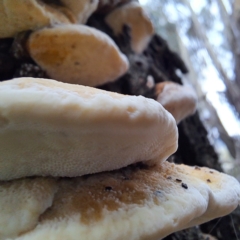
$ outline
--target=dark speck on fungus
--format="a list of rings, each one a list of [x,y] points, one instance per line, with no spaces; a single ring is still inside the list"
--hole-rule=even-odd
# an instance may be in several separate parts
[[[195,166],[195,170],[201,170],[201,168],[197,166]]]
[[[162,192],[158,190],[156,190],[155,192],[154,190],[154,195],[158,196],[162,196]]]
[[[187,184],[183,183],[182,182],[181,186],[186,189],[188,189],[188,188]]]
[[[212,181],[210,179],[206,179],[208,180],[206,181],[210,183]]]
[[[178,182],[182,182],[182,180],[178,179],[175,180]]]

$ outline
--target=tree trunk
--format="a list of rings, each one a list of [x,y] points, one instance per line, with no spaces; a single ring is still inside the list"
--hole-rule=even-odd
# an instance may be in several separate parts
[[[181,78],[176,74],[176,70],[180,70],[182,73],[186,73],[187,69],[184,63],[177,54],[171,51],[168,46],[167,42],[158,35],[154,35],[148,47],[143,54],[136,54],[131,50],[130,41],[130,29],[125,25],[123,29],[123,34],[114,37],[112,30],[104,23],[104,14],[94,14],[89,20],[87,24],[100,30],[111,36],[120,48],[122,52],[126,54],[130,62],[130,69],[126,74],[115,82],[106,84],[98,87],[111,91],[134,95],[142,95],[151,98],[155,98],[155,86],[149,86],[147,82],[150,76],[154,78],[154,82],[171,81],[182,84]],[[177,163],[184,163],[190,165],[194,165],[205,166],[216,169],[221,171],[221,167],[218,161],[218,157],[214,149],[209,142],[207,135],[208,134],[202,122],[199,117],[198,112],[192,116],[186,119],[179,124],[179,147],[177,152],[168,160],[173,160]],[[48,77],[31,59],[24,54],[16,54],[16,51],[24,53],[24,49],[20,47],[14,49],[14,45],[21,46],[22,37],[16,40],[10,39],[0,40],[0,66],[1,80],[24,76],[31,77]],[[171,235],[166,238],[167,240],[180,239],[188,240],[193,239],[206,239],[198,227],[194,227]],[[221,219],[221,223],[225,226],[224,231],[232,233],[233,229],[229,222],[229,217]],[[209,224],[204,225],[203,228],[208,233],[215,223],[216,220]],[[218,231],[222,233],[222,230],[216,227],[214,233]],[[238,214],[236,220],[239,222]],[[220,237],[218,239],[226,239]],[[235,239],[231,237],[229,239]]]

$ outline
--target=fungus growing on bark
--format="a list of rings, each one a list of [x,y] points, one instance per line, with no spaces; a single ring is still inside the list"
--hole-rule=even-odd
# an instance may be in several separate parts
[[[93,88],[59,82],[47,79],[21,78],[0,83],[0,166],[0,175],[2,180],[10,180],[0,182],[0,205],[2,209],[0,220],[0,239],[13,238],[19,240],[53,238],[75,240],[79,238],[100,240],[107,239],[144,239],[153,240],[162,238],[172,233],[210,220],[228,214],[236,208],[240,201],[240,186],[238,181],[232,177],[207,168],[191,167],[173,164],[163,160],[176,150],[177,140],[176,123],[172,116],[155,100],[132,96],[126,96]],[[132,163],[153,159],[155,164],[148,165],[138,164],[127,166]],[[72,178],[37,177],[26,179],[26,176],[67,176]],[[118,170],[77,177],[92,172],[100,172],[114,169]],[[20,218],[22,224],[17,224]]]
[[[196,110],[197,104],[197,96],[194,90],[189,86],[185,86],[171,82],[164,82],[156,84],[155,94],[156,98],[157,101],[162,104],[164,108],[172,114],[178,124],[180,121],[188,116],[192,115]]]
[[[124,26],[125,25],[130,27],[131,43],[132,50],[137,53],[142,53],[147,46],[154,32],[153,26],[150,20],[147,16],[144,10],[139,3],[135,2],[131,2],[126,4],[115,9],[106,16],[105,20],[107,24],[111,27],[113,31],[116,36],[121,34]]]
[[[167,83],[157,84],[157,99],[172,115],[167,112],[158,102],[144,97],[128,96],[72,84],[63,83],[47,79],[21,78],[0,83],[0,180],[0,240],[13,238],[18,240],[67,239],[71,240],[86,239],[103,240],[126,239],[130,240],[143,239],[152,240],[162,238],[173,232],[193,226],[230,213],[238,206],[240,199],[240,189],[239,182],[230,176],[205,168],[178,165],[163,161],[177,149],[177,130],[176,123],[196,109],[196,95],[184,87]],[[0,38],[11,37],[22,31],[32,30],[27,46],[32,58],[56,80],[95,86],[114,80],[126,72],[128,68],[128,61],[108,36],[94,29],[80,25],[69,26],[64,23],[84,22],[95,9],[97,1],[86,1],[83,9],[82,1],[63,0],[4,0],[0,4]],[[140,5],[132,2],[118,8],[120,18],[114,18],[114,11],[105,19],[118,35],[125,23],[131,28],[132,47],[135,52],[140,53],[145,49],[151,36],[152,27],[148,20],[141,26],[136,17],[138,12],[142,21],[145,17]],[[104,3],[109,10],[130,0],[100,0],[99,10],[104,9]],[[153,78],[149,74],[147,83],[148,89],[153,89],[155,85]],[[135,9],[132,15],[128,13],[131,9]],[[65,24],[60,27],[55,24]]]
[[[61,25],[51,28],[47,28],[36,31],[31,34],[27,43],[27,47],[31,56],[38,65],[53,79],[64,82],[80,84],[90,86],[96,86],[115,80],[122,75],[128,70],[129,64],[125,55],[121,53],[119,49],[112,39],[102,32],[93,28],[82,25],[75,25]]]
[[[52,176],[73,177],[91,173],[117,169],[139,161],[163,161],[176,151],[178,134],[174,118],[159,103],[152,99],[148,99],[141,96],[128,96],[83,86],[63,83],[47,79],[24,78],[0,82],[0,180],[8,180],[28,176]]]

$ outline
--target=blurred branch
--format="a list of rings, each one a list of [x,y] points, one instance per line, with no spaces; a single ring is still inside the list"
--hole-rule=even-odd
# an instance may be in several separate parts
[[[225,143],[230,153],[235,160],[236,158],[236,153],[235,142],[236,142],[234,138],[230,136],[224,127],[220,118],[219,117],[217,112],[211,102],[207,101],[204,102],[205,107],[209,110],[211,114],[211,118],[209,118],[208,123],[208,124],[211,128],[216,127],[218,130],[220,139]]]
[[[221,78],[225,84],[226,86],[226,94],[229,101],[233,106],[236,110],[238,114],[239,117],[240,115],[240,89],[238,85],[233,81],[231,81],[228,77],[221,64],[218,60],[218,58],[215,52],[213,47],[210,43],[201,24],[199,22],[197,17],[190,4],[188,0],[182,0],[182,1],[189,9],[191,13],[191,19],[195,29],[197,30],[198,37],[202,40],[209,55],[211,59]]]
[[[235,0],[232,4],[232,16],[230,17],[229,24],[231,30],[233,35],[234,39],[233,38],[236,48],[234,52],[238,54],[240,54],[240,42],[238,41],[240,38],[240,31],[239,31],[237,22],[238,20],[235,11],[239,10],[237,9],[235,9],[233,3],[237,4],[238,0]],[[226,12],[226,9],[225,10]]]
[[[216,0],[218,4],[220,10],[221,16],[224,22],[225,27],[224,28],[225,36],[227,36],[227,40],[230,46],[231,46],[231,50],[234,56],[235,64],[235,81],[238,86],[239,89],[240,87],[240,68],[239,70],[240,62],[240,36],[239,23],[238,25],[239,19],[239,14],[236,13],[239,11],[239,7],[235,9],[233,3],[232,5],[232,14],[230,17],[229,15],[222,0]],[[240,5],[240,4],[239,0],[236,0],[234,3],[236,5]]]
[[[240,35],[236,28],[231,20],[229,15],[222,0],[216,0],[217,3],[219,8],[221,17],[224,23],[224,32],[228,42],[228,44],[231,44],[233,40],[234,37],[240,37]],[[239,46],[238,48],[240,51],[240,44],[237,45]]]
[[[230,24],[233,36],[231,44],[233,53],[235,58],[235,81],[239,88],[240,88],[240,67],[239,69],[240,63],[240,13],[239,15],[240,9],[240,1],[238,0],[236,0],[232,2],[232,14],[230,18]]]

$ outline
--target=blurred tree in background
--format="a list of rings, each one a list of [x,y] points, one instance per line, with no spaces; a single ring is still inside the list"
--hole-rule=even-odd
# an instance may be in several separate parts
[[[155,26],[156,32],[166,39],[171,49],[177,52],[183,59],[189,70],[188,76],[180,75],[185,83],[193,85],[197,93],[199,100],[199,110],[201,118],[205,125],[209,133],[209,139],[216,149],[219,154],[222,166],[227,172],[231,173],[240,178],[238,166],[240,162],[240,84],[240,0],[231,1],[225,0],[205,0],[201,1],[187,0],[167,0],[163,1],[147,0],[143,4]]]

